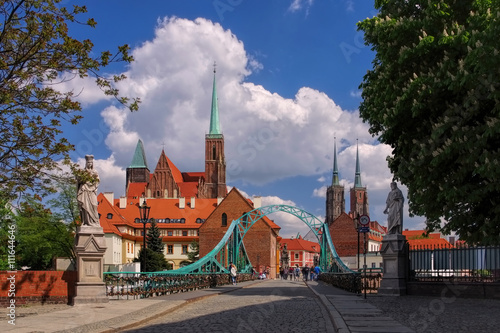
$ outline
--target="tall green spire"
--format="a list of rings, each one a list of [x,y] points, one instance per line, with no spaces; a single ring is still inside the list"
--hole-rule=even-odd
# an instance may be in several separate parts
[[[212,103],[211,111],[210,126],[209,135],[220,135],[222,134],[220,129],[219,118],[218,103],[216,85],[216,75],[215,77],[216,70],[215,68],[216,66],[214,62],[214,75],[213,82]]]
[[[355,181],[354,188],[362,187],[361,176],[359,158],[359,146],[357,141],[357,145],[356,162]]]
[[[333,171],[332,182],[332,186],[335,185],[339,185],[339,179],[337,162],[337,158],[336,143],[336,139],[334,136],[334,156]]]
[[[131,164],[128,168],[147,168],[149,171],[146,158],[143,144],[142,140],[139,139],[137,144],[133,158]]]

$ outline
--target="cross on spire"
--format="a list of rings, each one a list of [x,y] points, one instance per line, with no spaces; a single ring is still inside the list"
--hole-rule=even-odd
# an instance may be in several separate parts
[[[213,64],[214,68],[214,70],[213,71],[215,75],[216,72],[216,68],[217,64],[216,66],[216,61],[214,61],[214,66]]]

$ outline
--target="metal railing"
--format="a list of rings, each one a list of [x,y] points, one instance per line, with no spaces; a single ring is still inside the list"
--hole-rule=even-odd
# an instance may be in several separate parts
[[[232,283],[229,274],[177,275],[170,275],[159,273],[112,272],[107,272],[103,274],[106,288],[106,294],[109,298],[124,299],[131,299],[152,297],[213,287]],[[255,280],[254,274],[237,274],[237,282]]]
[[[361,293],[362,289],[362,285],[361,274],[353,273],[321,273],[317,279],[325,282],[332,285],[338,288],[343,289],[350,292],[357,293]]]
[[[500,246],[461,246],[459,247],[442,247],[436,248],[414,247],[410,248],[409,253],[410,280],[415,281],[442,281],[446,279],[453,279],[454,281],[469,282],[500,282]]]

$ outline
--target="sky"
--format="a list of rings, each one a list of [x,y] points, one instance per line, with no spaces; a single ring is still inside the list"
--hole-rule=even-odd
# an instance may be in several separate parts
[[[214,61],[216,65],[216,76],[221,130],[224,135],[228,186],[237,188],[248,197],[261,196],[263,205],[282,204],[297,206],[324,220],[326,191],[332,180],[334,142],[336,142],[340,182],[345,186],[346,210],[349,210],[349,190],[354,184],[356,151],[359,147],[362,186],[367,187],[371,220],[387,225],[387,218],[383,212],[392,177],[385,158],[391,154],[391,148],[378,142],[368,131],[369,126],[360,119],[358,109],[361,102],[361,92],[358,88],[368,70],[372,68],[374,53],[364,44],[362,32],[357,31],[356,23],[377,13],[373,6],[374,1],[321,0],[178,0],[174,1],[86,0],[87,16],[98,21],[95,29],[71,25],[70,32],[74,37],[91,39],[94,44],[94,54],[107,50],[114,52],[118,45],[128,44],[135,59],[131,64],[116,63],[102,71],[102,75],[125,74],[128,79],[118,84],[121,95],[141,98],[140,111],[131,112],[111,98],[104,96],[91,79],[67,81],[61,89],[74,91],[83,106],[83,119],[79,124],[65,127],[64,134],[76,147],[70,158],[83,167],[85,154],[93,154],[101,181],[99,192],[115,192],[115,197],[125,194],[125,169],[130,165],[138,139],[143,141],[150,171],[154,170],[162,149],[182,172],[204,171],[204,138],[209,129]],[[268,216],[281,226],[280,236],[287,237],[308,233],[308,227],[297,218],[282,212]],[[424,217],[409,217],[405,202],[404,229],[423,229]],[[77,3],[71,0],[63,0],[61,5],[68,6]],[[406,198],[407,188],[399,184]]]

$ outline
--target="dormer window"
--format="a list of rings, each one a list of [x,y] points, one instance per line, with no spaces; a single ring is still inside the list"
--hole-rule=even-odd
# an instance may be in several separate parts
[[[112,213],[108,213],[107,215],[107,219],[112,219],[113,218],[113,214]]]

